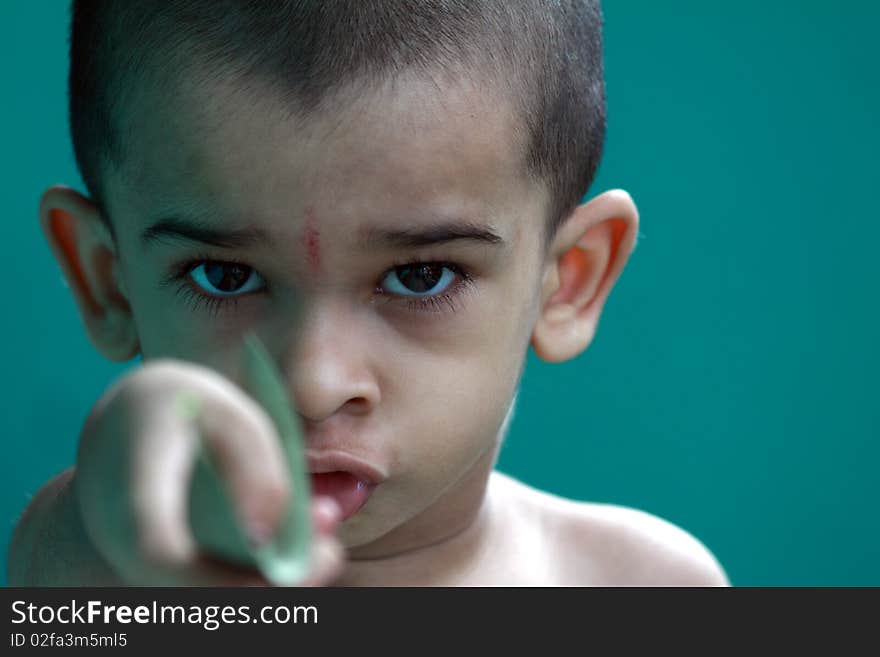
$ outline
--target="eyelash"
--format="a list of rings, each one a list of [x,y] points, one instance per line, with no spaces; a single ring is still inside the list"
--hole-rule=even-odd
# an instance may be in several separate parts
[[[239,301],[239,296],[218,297],[199,292],[188,279],[190,273],[196,266],[208,262],[220,262],[224,264],[248,267],[245,263],[230,259],[218,260],[211,257],[207,254],[200,254],[175,266],[172,272],[162,284],[165,285],[178,284],[174,294],[181,296],[195,311],[204,308],[211,316],[216,316],[220,310],[235,309]]]
[[[190,272],[199,265],[208,262],[252,268],[245,263],[236,260],[226,259],[221,260],[215,259],[206,254],[200,254],[178,265],[164,283],[168,284],[179,283],[175,293],[182,296],[191,307],[197,310],[203,308],[215,317],[221,310],[236,310],[239,299],[248,295],[232,295],[224,297],[213,296],[198,291],[188,279]],[[441,261],[426,260],[416,257],[408,260],[396,261],[381,275],[381,281],[392,271],[399,268],[424,264],[431,264],[452,270],[459,279],[439,294],[410,298],[406,300],[407,307],[414,311],[435,313],[444,312],[444,303],[452,312],[456,312],[455,302],[465,292],[470,290],[474,283],[472,276],[457,264]],[[375,291],[382,295],[390,296],[377,285]]]
[[[407,299],[406,304],[410,309],[420,312],[444,312],[441,304],[446,304],[452,312],[456,312],[455,301],[466,292],[471,290],[474,283],[473,277],[463,268],[453,263],[442,261],[427,260],[415,257],[408,260],[395,261],[390,268],[382,273],[382,280],[390,272],[399,268],[430,264],[450,269],[457,275],[458,280],[452,284],[445,290],[439,294],[416,297]],[[377,285],[376,291],[384,295],[388,293],[381,292]]]

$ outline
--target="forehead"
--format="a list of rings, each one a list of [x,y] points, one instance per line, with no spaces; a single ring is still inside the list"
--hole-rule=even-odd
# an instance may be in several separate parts
[[[317,213],[321,223],[351,227],[356,222],[416,221],[417,216],[450,215],[502,223],[542,190],[526,177],[524,157],[525,134],[519,115],[505,95],[488,85],[462,79],[400,76],[366,92],[347,89],[325,100],[323,107],[304,116],[294,111],[264,82],[252,79],[244,83],[219,79],[194,85],[178,84],[163,93],[143,93],[131,115],[127,159],[122,177],[130,210],[144,218],[161,210],[188,207],[223,209],[222,215],[283,224],[301,219],[307,212]]]

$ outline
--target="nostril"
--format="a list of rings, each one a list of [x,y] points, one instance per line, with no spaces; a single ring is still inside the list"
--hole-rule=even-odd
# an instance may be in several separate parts
[[[348,400],[345,405],[345,409],[353,412],[362,413],[368,411],[371,403],[364,397],[357,397]]]

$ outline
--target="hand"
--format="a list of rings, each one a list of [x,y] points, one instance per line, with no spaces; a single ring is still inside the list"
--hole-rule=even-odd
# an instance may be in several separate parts
[[[269,585],[257,571],[204,554],[194,540],[188,520],[188,504],[191,478],[200,447],[204,443],[229,491],[235,515],[254,543],[265,542],[279,525],[291,487],[277,431],[265,411],[238,386],[211,369],[183,361],[166,359],[150,362],[119,380],[99,399],[82,429],[73,489],[86,531],[96,550],[125,584],[167,586],[212,586]],[[342,571],[344,550],[334,534],[341,512],[332,498],[316,498],[311,506],[314,531],[312,568],[302,585],[329,584]],[[176,402],[181,391],[198,395],[202,410],[195,420],[179,414]]]

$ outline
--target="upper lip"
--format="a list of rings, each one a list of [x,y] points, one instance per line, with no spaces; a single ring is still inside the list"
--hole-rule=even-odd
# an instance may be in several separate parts
[[[385,481],[389,477],[379,468],[357,456],[338,450],[321,451],[313,450],[306,450],[306,457],[309,473],[324,473],[340,471],[345,471],[351,473],[358,479],[375,486]]]

